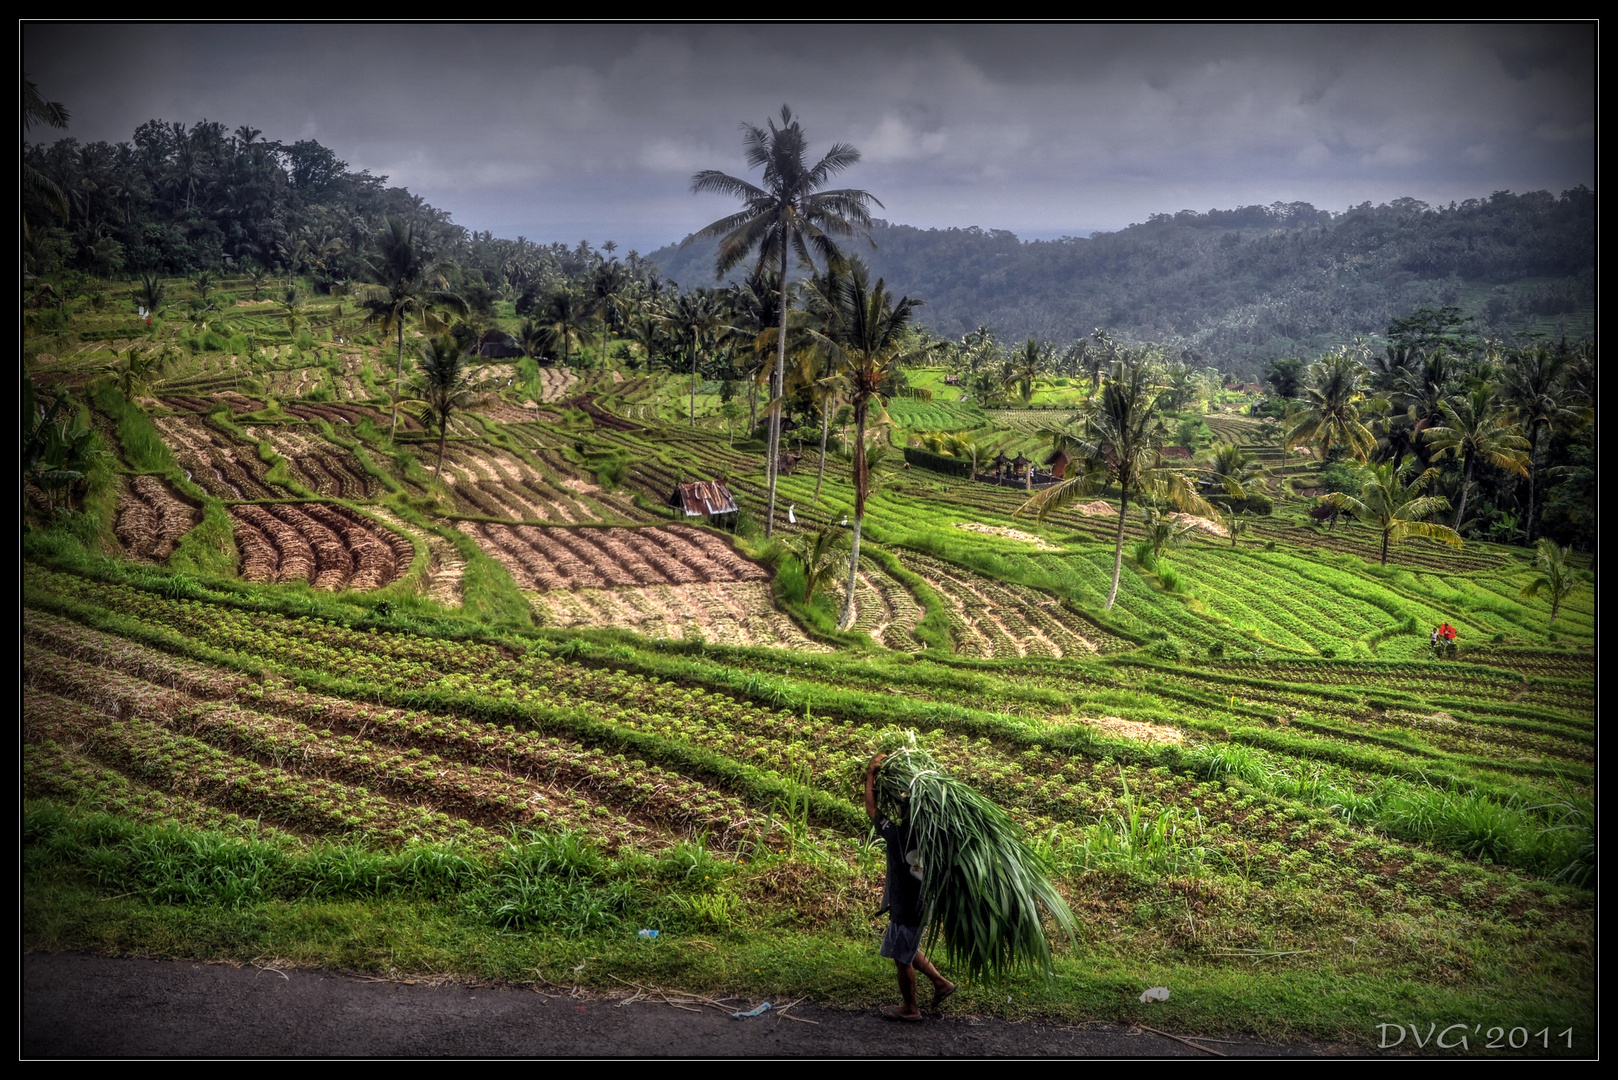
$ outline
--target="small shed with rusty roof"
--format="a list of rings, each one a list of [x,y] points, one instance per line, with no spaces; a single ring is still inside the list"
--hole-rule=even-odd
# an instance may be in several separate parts
[[[737,513],[739,509],[734,496],[725,483],[718,481],[696,481],[687,483],[677,483],[668,501],[670,505],[679,509],[687,517],[728,515]]]

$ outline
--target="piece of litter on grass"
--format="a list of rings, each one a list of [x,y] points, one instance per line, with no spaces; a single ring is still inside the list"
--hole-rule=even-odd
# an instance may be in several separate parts
[[[644,928],[638,931],[638,936],[642,938],[651,939],[655,939],[659,936],[659,931],[655,929],[646,929]]]
[[[586,964],[582,963],[581,964],[573,968],[572,971],[577,972],[583,970]]]
[[[1139,999],[1143,1004],[1152,1001],[1164,1001],[1168,1000],[1170,992],[1166,987],[1159,986],[1150,988],[1141,994]]]
[[[771,1002],[765,1002],[751,1010],[733,1013],[733,1018],[740,1019],[757,1017],[772,1008]]]

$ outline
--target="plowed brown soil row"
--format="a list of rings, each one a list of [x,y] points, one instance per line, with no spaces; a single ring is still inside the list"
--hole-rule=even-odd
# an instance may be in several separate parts
[[[241,576],[249,581],[268,582],[308,581],[317,588],[371,590],[395,581],[408,570],[414,550],[407,539],[339,507],[316,503],[231,506],[237,544],[241,554]]]
[[[201,520],[201,512],[172,493],[162,481],[153,476],[137,476],[120,480],[115,527],[115,533],[129,556],[139,560],[163,562],[171,555],[180,538]]]
[[[526,461],[502,449],[464,443],[453,443],[446,446],[444,478],[453,488],[458,506],[465,513],[518,520],[567,523],[602,520],[602,509],[631,520],[646,520],[648,515],[636,510],[627,499],[598,497],[599,488],[571,476],[561,483],[534,470]],[[593,496],[588,502],[579,497],[587,492]]]
[[[566,529],[464,522],[458,526],[511,572],[520,587],[527,589],[570,589],[636,585],[763,581],[770,577],[765,569],[739,555],[721,539],[703,531],[680,525],[654,528]]]
[[[269,468],[258,456],[257,448],[238,444],[193,418],[161,417],[154,421],[163,438],[191,479],[211,494],[224,499],[257,499],[283,497],[286,493],[269,486],[263,479]]]
[[[304,485],[322,495],[338,498],[361,499],[372,497],[380,487],[348,452],[308,433],[281,427],[247,428],[249,435],[266,440],[287,460],[290,469]]]
[[[562,402],[567,406],[579,409],[587,414],[598,428],[622,432],[643,430],[643,426],[614,415],[608,412],[596,403],[596,394],[584,394]]]
[[[283,405],[285,413],[307,419],[321,419],[336,424],[352,424],[368,418],[377,426],[386,427],[391,421],[391,414],[371,407],[349,404],[319,404],[295,402]],[[413,431],[423,430],[421,423],[401,410],[399,417],[400,430]]]
[[[540,370],[541,390],[541,401],[560,401],[572,385],[578,381],[578,376],[569,368],[548,367]]]
[[[262,407],[261,403],[238,393],[228,391],[217,395],[206,397],[186,395],[167,395],[157,399],[160,404],[176,411],[207,413],[217,409],[222,404],[228,406],[233,413],[255,412]]]
[[[735,645],[763,645],[805,652],[827,651],[827,647],[810,640],[788,617],[775,609],[767,582],[732,582],[671,585],[622,586],[611,588],[554,589],[527,593],[536,615],[546,625],[569,627],[615,627],[657,638],[681,639],[696,636],[710,642]]]

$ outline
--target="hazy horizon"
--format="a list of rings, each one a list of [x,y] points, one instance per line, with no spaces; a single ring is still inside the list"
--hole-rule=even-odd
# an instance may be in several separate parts
[[[1409,196],[1437,205],[1510,191],[1595,187],[1594,24],[848,24],[244,24],[24,22],[23,68],[45,96],[71,110],[68,138],[121,142],[147,119],[249,124],[273,140],[317,139],[345,161],[410,189],[469,229],[545,242],[587,239],[650,252],[733,210],[730,200],[689,193],[690,175],[708,167],[747,177],[740,124],[762,125],[790,103],[818,156],[837,141],[854,145],[863,159],[833,184],[868,190],[885,204],[876,216],[925,229],[977,226],[1036,240],[1117,230],[1154,214],[1302,200],[1332,211]]]

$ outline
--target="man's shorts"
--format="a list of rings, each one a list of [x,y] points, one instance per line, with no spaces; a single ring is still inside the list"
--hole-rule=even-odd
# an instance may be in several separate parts
[[[900,965],[908,965],[912,963],[920,945],[921,928],[904,926],[891,920],[884,935],[880,949],[880,956],[894,959]]]

